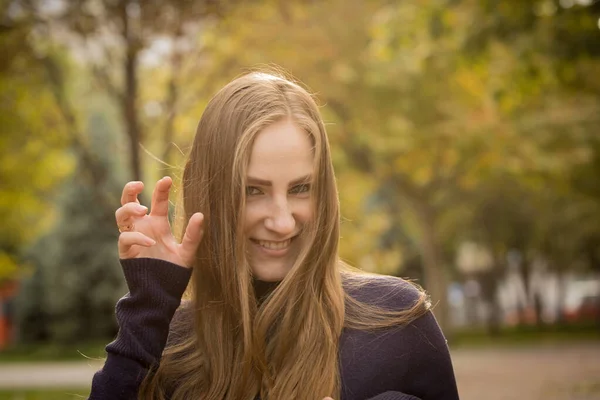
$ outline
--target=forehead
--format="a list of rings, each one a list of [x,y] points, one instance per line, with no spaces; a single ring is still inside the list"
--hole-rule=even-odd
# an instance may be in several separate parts
[[[288,177],[292,179],[311,173],[313,168],[313,149],[310,135],[290,120],[283,120],[270,125],[257,134],[252,147],[248,169],[248,175],[271,180],[279,177],[283,178]]]

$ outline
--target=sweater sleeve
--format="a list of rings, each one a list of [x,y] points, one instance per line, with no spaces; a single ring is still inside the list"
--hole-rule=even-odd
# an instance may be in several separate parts
[[[119,399],[124,400],[132,400],[137,398],[139,387],[151,366],[159,363],[168,336],[170,323],[177,308],[191,276],[191,270],[162,260],[146,258],[121,260],[124,275],[130,292],[118,301],[116,308],[116,316],[119,327],[117,338],[106,347],[107,357],[104,367],[94,375],[89,400]]]

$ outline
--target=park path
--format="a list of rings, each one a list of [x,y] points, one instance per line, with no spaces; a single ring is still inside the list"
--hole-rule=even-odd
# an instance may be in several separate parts
[[[453,358],[461,400],[600,400],[600,342],[565,345],[484,349],[459,349],[453,352]]]
[[[533,347],[489,348],[482,349],[468,348],[455,349],[452,353],[460,393],[463,400],[600,400],[600,341],[575,344],[550,346],[542,345]],[[14,363],[0,364],[0,388],[64,387],[62,388],[89,387],[93,375],[103,364],[98,361],[90,360],[85,362],[65,363]]]

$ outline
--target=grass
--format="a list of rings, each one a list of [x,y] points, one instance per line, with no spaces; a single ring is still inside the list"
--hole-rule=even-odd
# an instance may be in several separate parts
[[[594,323],[554,326],[547,326],[542,330],[534,326],[528,326],[517,328],[503,328],[500,334],[495,336],[490,336],[485,329],[472,329],[447,333],[449,344],[452,348],[463,347],[483,347],[508,346],[533,346],[543,344],[551,344],[570,343],[580,341],[600,341],[600,328]],[[81,361],[87,360],[85,358],[102,359],[106,358],[104,348],[110,340],[99,342],[84,342],[77,344],[64,344],[24,345],[15,346],[0,352],[0,363],[11,362]]]
[[[10,390],[0,390],[0,400],[46,400],[79,399],[86,399],[89,395],[89,390],[83,389],[66,389],[30,390],[26,389]]]
[[[52,344],[19,345],[11,347],[0,352],[0,362],[26,362],[63,361],[82,361],[88,358],[100,358],[104,359],[106,357],[104,349],[109,340],[105,342],[87,342],[69,345],[50,343]],[[4,399],[0,396],[0,400]]]
[[[531,326],[504,328],[496,335],[491,335],[484,329],[472,329],[461,331],[456,331],[449,335],[449,343],[451,347],[486,347],[503,346],[507,345],[512,346],[529,346],[579,342],[584,341],[600,341],[600,329],[598,325],[594,323],[584,323],[586,324],[568,325],[558,325],[546,326],[541,329],[535,326]]]

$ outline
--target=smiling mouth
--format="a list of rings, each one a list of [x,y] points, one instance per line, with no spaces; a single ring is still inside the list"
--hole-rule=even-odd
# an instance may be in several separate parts
[[[251,239],[252,242],[266,249],[271,250],[283,250],[289,247],[291,243],[295,237],[282,241],[267,241],[263,240]]]

